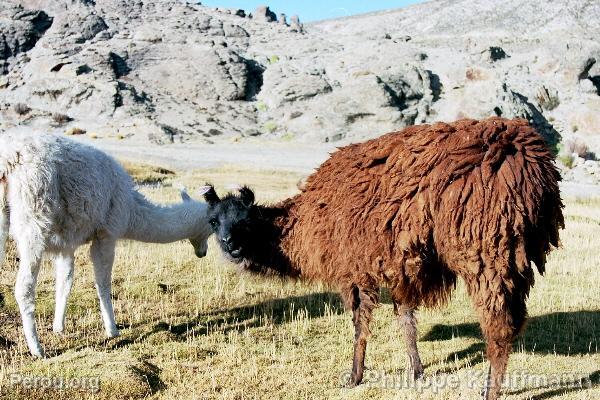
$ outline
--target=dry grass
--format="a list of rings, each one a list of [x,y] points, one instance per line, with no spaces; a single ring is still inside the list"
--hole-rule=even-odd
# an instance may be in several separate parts
[[[27,104],[21,103],[17,103],[13,105],[13,109],[16,114],[19,115],[23,115],[28,114],[31,110],[31,109]]]
[[[82,135],[86,134],[86,130],[76,127],[70,127],[65,133],[65,135],[69,136],[73,136]]]
[[[55,112],[51,114],[51,118],[53,122],[56,126],[61,126],[73,120],[72,119],[72,118],[65,114]]]
[[[383,305],[377,309],[367,356],[366,384],[354,389],[343,389],[339,379],[351,366],[353,330],[349,313],[344,312],[335,292],[325,286],[256,278],[241,274],[221,259],[214,244],[205,259],[196,259],[188,242],[161,246],[122,241],[119,245],[114,273],[114,294],[117,319],[122,326],[122,337],[104,340],[87,248],[78,251],[74,288],[69,304],[66,336],[56,336],[50,331],[53,308],[53,270],[45,263],[38,288],[37,312],[42,342],[53,357],[43,360],[32,360],[26,350],[12,289],[16,270],[14,255],[1,269],[0,289],[3,299],[0,310],[0,397],[29,399],[88,398],[114,399],[129,398],[177,399],[181,398],[270,399],[365,398],[408,399],[477,399],[487,365],[483,359],[483,346],[475,316],[463,286],[459,286],[448,308],[419,311],[419,345],[428,376],[420,388],[406,388],[401,379],[405,366],[404,342],[392,316],[392,306],[384,292]],[[600,333],[600,260],[600,199],[566,202],[567,228],[563,233],[563,248],[551,254],[545,278],[539,277],[529,299],[531,320],[524,337],[516,343],[508,369],[514,382],[508,390],[508,399],[537,398],[591,399],[600,397],[600,356],[597,349]],[[191,189],[209,180],[221,187],[231,183],[247,183],[255,187],[260,200],[273,201],[294,193],[301,175],[268,171],[242,171],[226,168],[169,175],[169,183],[182,183]],[[96,377],[101,390],[33,390],[10,384],[12,376]],[[164,202],[177,201],[178,191],[170,187],[143,188],[148,197]],[[562,383],[517,380],[525,371],[531,377],[562,377]]]
[[[132,177],[136,183],[148,185],[151,184],[164,184],[168,180],[174,177],[175,172],[171,170],[162,167],[154,166],[126,161],[121,161],[122,165],[125,169]]]
[[[572,139],[566,139],[562,145],[561,153],[569,155],[577,154],[577,156],[584,158],[588,158],[590,154],[588,145],[584,141],[579,138]]]

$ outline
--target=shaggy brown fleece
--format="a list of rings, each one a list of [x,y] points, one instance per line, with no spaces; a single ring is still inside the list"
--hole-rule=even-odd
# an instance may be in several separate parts
[[[259,207],[260,213],[270,220],[276,234],[261,236],[270,246],[256,248],[262,255],[244,260],[246,268],[259,272],[274,271],[282,274],[329,282],[339,286],[347,307],[352,308],[356,332],[352,385],[361,382],[371,313],[378,301],[380,286],[389,287],[396,312],[404,326],[410,360],[415,378],[423,371],[416,347],[416,333],[413,310],[420,306],[432,307],[446,303],[459,275],[464,280],[479,314],[491,367],[488,389],[489,398],[497,398],[513,340],[523,327],[526,317],[525,300],[534,281],[532,261],[543,274],[547,252],[559,243],[559,230],[564,224],[558,184],[560,178],[552,155],[541,136],[524,120],[492,118],[483,121],[468,120],[410,127],[369,141],[340,148],[308,178],[300,194],[273,207]]]
[[[454,123],[415,126],[368,141],[339,149],[307,180],[304,191],[285,204],[294,220],[282,243],[284,252],[305,277],[339,283],[350,304],[354,287],[370,303],[376,303],[378,286],[388,285],[395,303],[412,308],[438,305],[447,301],[457,275],[463,278],[480,316],[483,331],[488,341],[488,357],[501,375],[504,371],[511,342],[523,326],[526,316],[525,299],[534,280],[531,262],[543,273],[548,250],[559,244],[558,230],[564,226],[558,183],[560,175],[542,138],[526,121],[491,118],[483,121],[461,120]]]

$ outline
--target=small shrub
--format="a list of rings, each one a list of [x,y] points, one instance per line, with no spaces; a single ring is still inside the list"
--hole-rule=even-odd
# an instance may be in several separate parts
[[[561,143],[557,143],[555,147],[555,154],[564,154],[563,149],[564,145]]]
[[[78,135],[82,135],[86,133],[87,132],[83,129],[76,127],[72,127],[65,132],[65,134],[71,136]]]
[[[557,92],[548,90],[545,86],[541,86],[538,90],[535,96],[538,103],[541,107],[549,111],[555,109],[560,103]]]
[[[121,161],[121,164],[137,184],[163,184],[168,179],[172,178],[176,175],[175,172],[169,169],[158,166],[154,166],[146,164],[129,161]]]
[[[277,125],[275,121],[267,121],[263,126],[263,128],[266,132],[271,133],[272,133],[277,129]]]
[[[52,113],[51,117],[55,124],[59,125],[63,125],[71,121],[72,119],[68,116],[64,114],[58,113]]]
[[[274,64],[278,62],[279,62],[280,59],[279,56],[275,55],[271,55],[268,60],[269,62],[269,64]]]
[[[31,110],[31,108],[27,105],[23,103],[17,103],[13,105],[13,109],[16,114],[20,115],[24,115],[30,112]]]
[[[568,139],[563,142],[561,149],[561,153],[564,155],[569,155],[576,154],[580,157],[584,158],[588,158],[590,154],[589,148],[586,143],[576,137],[575,139]]]
[[[352,73],[352,76],[356,78],[362,76],[374,75],[373,74],[373,72],[369,70],[360,70]]]
[[[570,169],[573,167],[574,159],[573,155],[571,154],[563,154],[558,156],[558,160],[566,167]]]
[[[281,136],[281,140],[287,142],[292,141],[295,137],[295,135],[291,132],[287,132]]]
[[[259,111],[263,112],[267,111],[268,107],[267,106],[264,102],[258,102],[256,105],[256,109]]]

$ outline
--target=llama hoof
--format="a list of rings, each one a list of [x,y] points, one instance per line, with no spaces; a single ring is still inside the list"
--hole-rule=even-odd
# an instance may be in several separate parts
[[[486,386],[480,391],[480,398],[483,400],[491,400],[493,399],[493,395],[490,394],[490,388]]]
[[[424,369],[419,356],[409,356],[406,365],[406,374],[407,378],[412,380],[412,383],[422,379],[424,376]],[[416,346],[416,344],[413,345]]]
[[[362,379],[354,376],[350,376],[346,382],[347,383],[343,386],[345,387],[348,388],[354,388],[361,384]]]
[[[424,377],[424,373],[421,369],[421,371],[414,371],[412,374],[412,378],[415,382],[423,379]]]
[[[410,370],[410,375],[413,381],[415,381],[422,380],[424,376],[424,372],[423,367],[412,370]]]
[[[40,346],[39,348],[33,349],[30,350],[31,355],[35,358],[41,359],[46,358],[46,356],[44,351]]]
[[[120,336],[120,333],[118,329],[114,329],[116,330],[107,331],[106,334],[109,339],[111,338],[115,338]]]
[[[357,383],[351,379],[350,379],[346,381],[346,383],[342,386],[349,389],[356,388],[354,387],[358,386],[358,383]]]
[[[357,381],[357,380],[350,371],[348,371],[343,373],[340,377],[340,383],[342,388],[353,388],[357,386],[360,382]]]

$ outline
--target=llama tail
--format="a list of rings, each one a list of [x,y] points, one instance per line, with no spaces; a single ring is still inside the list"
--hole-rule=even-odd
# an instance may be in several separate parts
[[[9,213],[7,200],[6,195],[7,181],[5,175],[2,175],[0,181],[0,266],[2,266],[4,262],[5,258],[5,254],[6,244],[8,238],[9,228]]]

